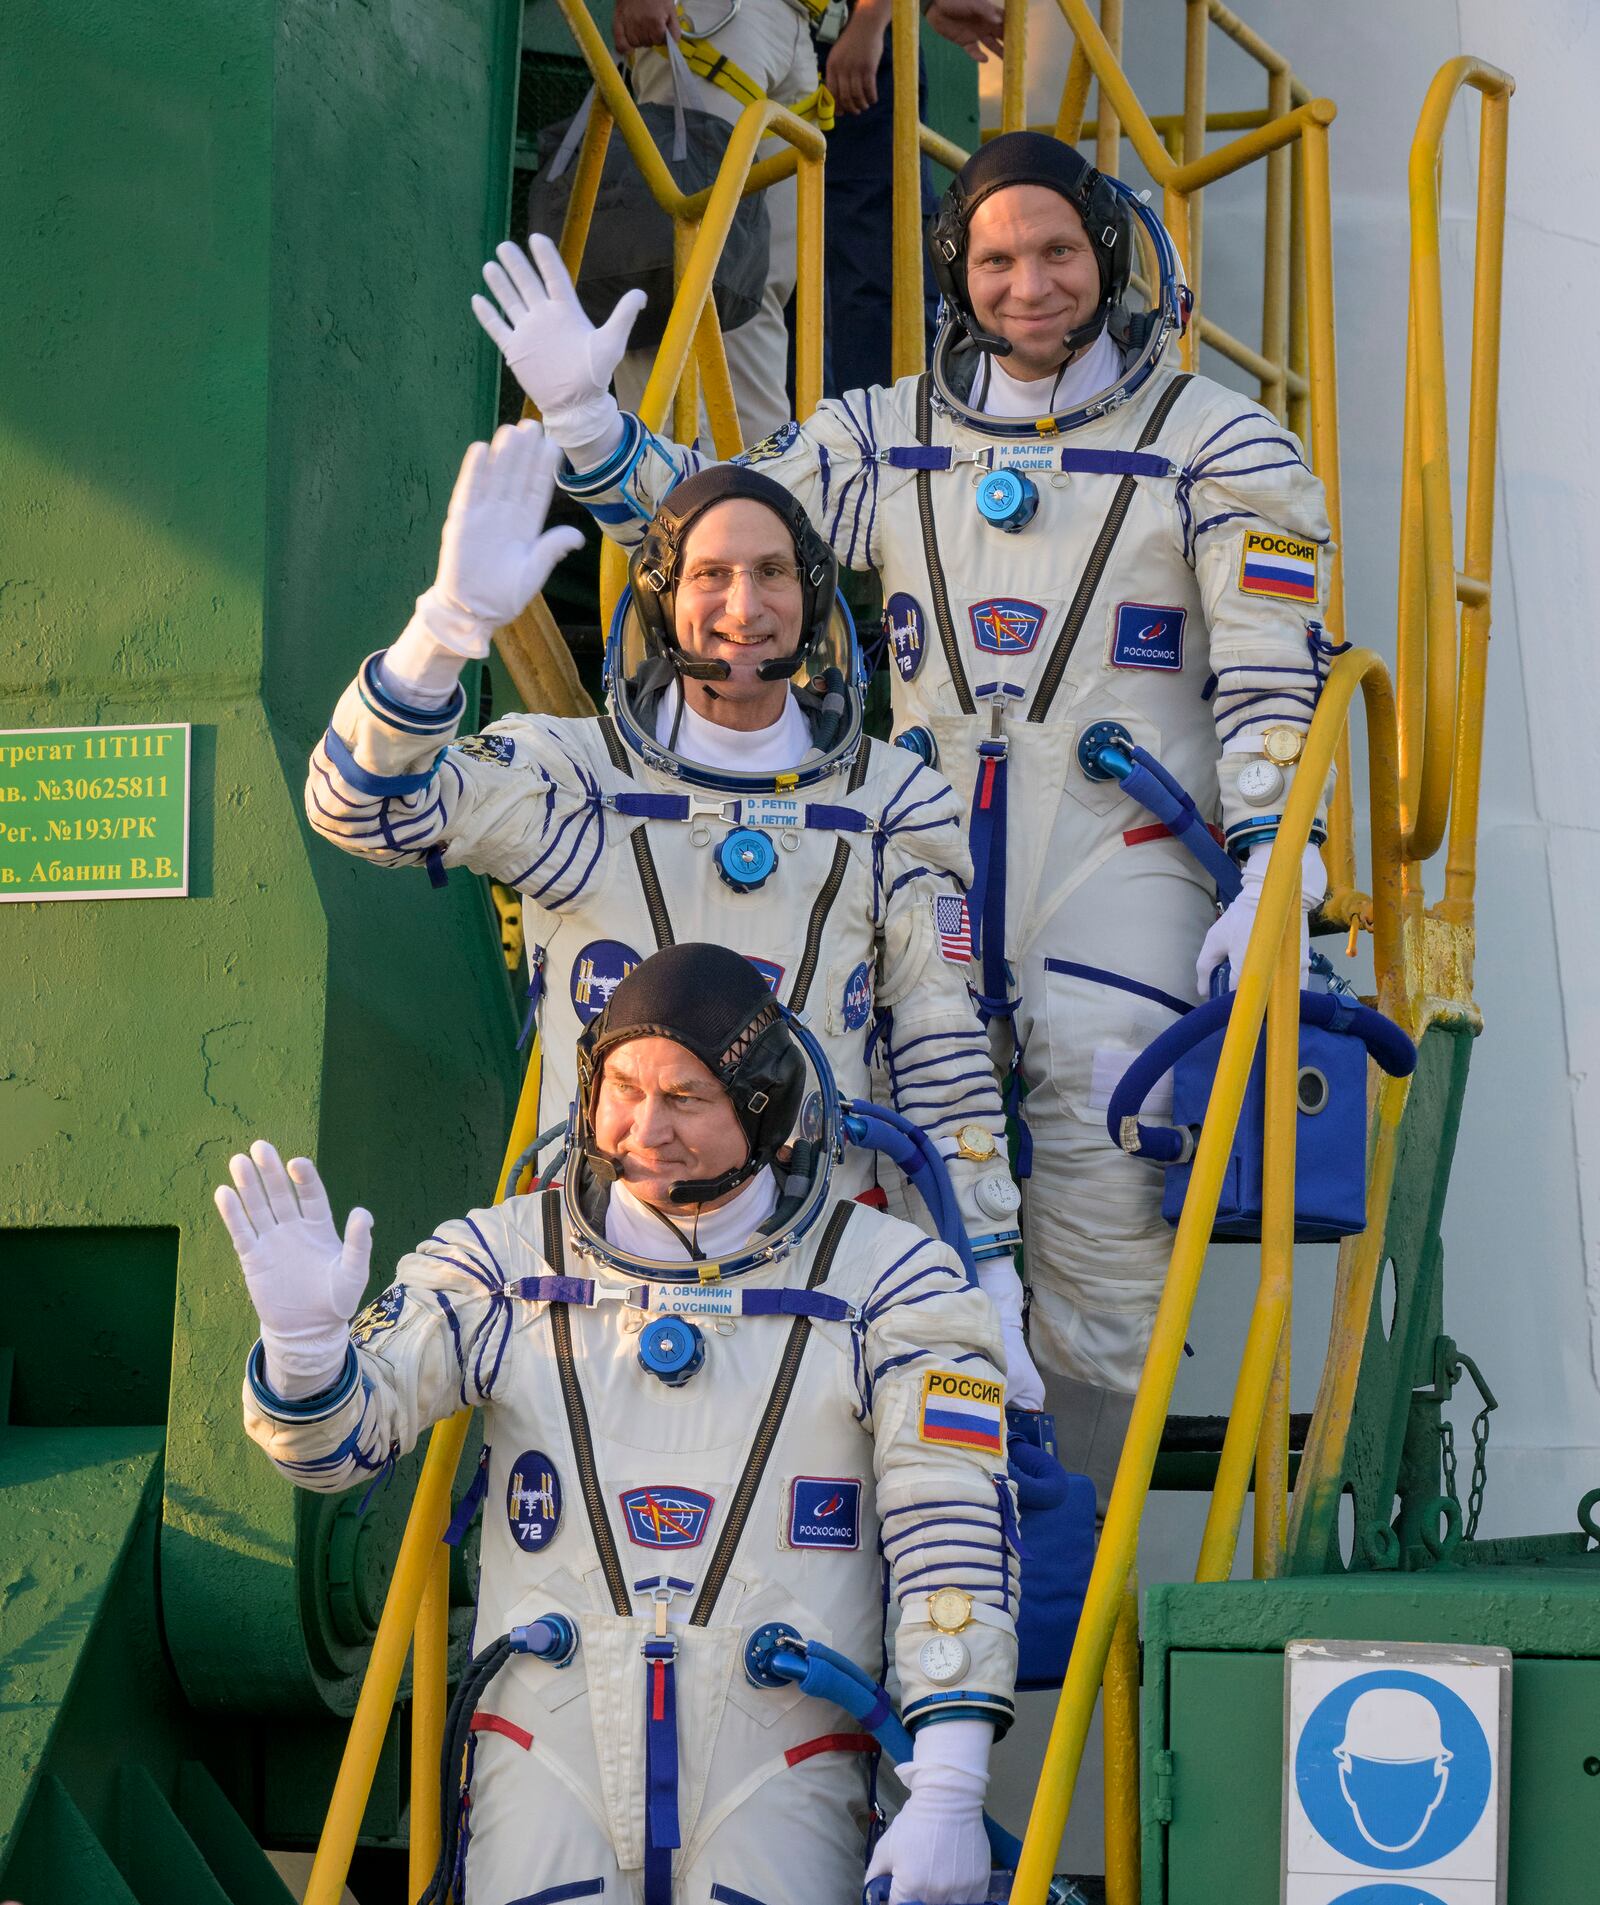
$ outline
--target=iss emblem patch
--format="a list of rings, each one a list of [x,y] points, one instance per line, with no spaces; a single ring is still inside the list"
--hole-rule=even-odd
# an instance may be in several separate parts
[[[404,1286],[398,1283],[388,1287],[360,1311],[352,1322],[350,1333],[352,1342],[358,1347],[364,1347],[372,1338],[393,1328],[400,1317],[404,1299]]]
[[[852,1551],[860,1546],[860,1509],[862,1482],[858,1479],[796,1477],[791,1484],[787,1532],[790,1547]]]
[[[547,1548],[557,1532],[562,1512],[562,1491],[559,1477],[551,1459],[543,1451],[531,1450],[523,1454],[512,1464],[507,1487],[507,1516],[513,1538],[524,1551],[534,1553]]]
[[[580,1021],[586,1025],[604,1009],[616,987],[641,961],[638,953],[622,942],[608,939],[590,941],[581,949],[574,961],[571,976],[571,997]]]
[[[620,1500],[630,1541],[637,1545],[659,1549],[685,1549],[699,1546],[715,1501],[710,1494],[691,1488],[648,1484],[622,1493]]]
[[[786,422],[771,434],[732,459],[734,465],[749,466],[780,457],[797,441],[800,431],[800,425],[793,420]]]
[[[909,683],[918,673],[925,654],[925,622],[920,604],[910,594],[898,592],[891,595],[885,607],[883,623],[888,652],[902,680]]]
[[[982,651],[1000,655],[1017,655],[1029,653],[1035,646],[1047,617],[1047,610],[1041,605],[1017,598],[991,598],[974,604],[968,609],[975,645]]]
[[[493,765],[510,766],[514,763],[515,741],[507,735],[495,733],[484,733],[468,737],[453,744],[457,752]]]
[[[1125,602],[1117,606],[1109,661],[1113,667],[1178,672],[1183,667],[1183,637],[1187,611],[1177,607]]]

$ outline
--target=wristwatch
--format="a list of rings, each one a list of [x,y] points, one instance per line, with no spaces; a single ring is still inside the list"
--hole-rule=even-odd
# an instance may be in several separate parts
[[[974,1603],[970,1594],[958,1588],[947,1586],[931,1592],[927,1598],[929,1623],[943,1634],[958,1634],[972,1623]]]
[[[947,1684],[960,1678],[965,1674],[970,1663],[969,1651],[964,1643],[952,1634],[938,1632],[923,1642],[918,1654],[918,1663],[924,1675],[936,1684]]]
[[[1285,726],[1277,726],[1265,730],[1261,737],[1263,750],[1268,760],[1281,768],[1292,765],[1299,760],[1304,748],[1305,736],[1301,729]]]
[[[976,1123],[967,1123],[960,1127],[955,1136],[957,1155],[966,1160],[984,1162],[996,1155],[997,1148],[996,1141],[988,1129]]]
[[[1276,800],[1283,791],[1284,777],[1281,768],[1271,759],[1259,757],[1249,758],[1239,769],[1235,784],[1239,797],[1253,806],[1264,806]]]

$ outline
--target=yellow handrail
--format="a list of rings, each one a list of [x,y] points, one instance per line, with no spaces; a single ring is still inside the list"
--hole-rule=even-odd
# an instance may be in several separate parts
[[[1470,785],[1457,788],[1457,831],[1452,835],[1453,903],[1470,902],[1475,868],[1477,790],[1476,755],[1457,756],[1457,605],[1461,590],[1454,553],[1444,345],[1438,174],[1444,130],[1455,96],[1468,85],[1480,92],[1480,155],[1467,503],[1466,605],[1460,637],[1466,687],[1479,700],[1463,727],[1481,731],[1482,664],[1488,635],[1505,165],[1511,76],[1474,58],[1462,57],[1442,66],[1429,89],[1410,154],[1411,296],[1405,412],[1407,480],[1402,508],[1398,657],[1403,805],[1407,859],[1426,860],[1443,841],[1454,784],[1465,774]]]
[[[414,1898],[429,1878],[438,1855],[437,1771],[442,1744],[447,1664],[449,1551],[442,1542],[449,1521],[451,1488],[471,1421],[471,1410],[463,1410],[434,1425],[379,1621],[304,1898],[304,1905],[339,1905],[409,1648],[414,1642],[410,1848],[408,1862]],[[508,1177],[517,1159],[536,1133],[541,1071],[538,1039],[531,1048],[497,1185],[500,1198],[509,1194]]]
[[[1298,958],[1299,868],[1327,773],[1358,687],[1365,698],[1369,743],[1369,793],[1375,828],[1374,861],[1386,853],[1392,867],[1398,841],[1393,699],[1385,664],[1374,651],[1356,649],[1339,658],[1329,673],[1274,847],[1215,1076],[1210,1107],[1194,1157],[1190,1183],[1066,1678],[1055,1717],[1012,1894],[1015,1905],[1043,1905],[1063,1833],[1089,1724],[1137,1547],[1139,1527],[1216,1212],[1227,1162],[1264,1017],[1272,970],[1287,939]],[[1374,934],[1382,1000],[1403,983],[1398,880],[1375,880]],[[1259,1298],[1250,1336],[1256,1362],[1265,1359],[1268,1380],[1276,1358],[1279,1330],[1273,1328],[1274,1290]],[[1226,1488],[1220,1474],[1213,1518],[1219,1528],[1238,1528],[1249,1462]],[[1252,1377],[1264,1399],[1268,1381]]]

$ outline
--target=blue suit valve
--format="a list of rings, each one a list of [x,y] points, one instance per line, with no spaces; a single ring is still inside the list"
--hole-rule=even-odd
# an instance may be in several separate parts
[[[770,877],[777,866],[777,852],[769,836],[759,830],[741,827],[733,830],[718,844],[713,855],[716,871],[726,885],[741,894],[757,891]]]
[[[1134,744],[1130,733],[1122,724],[1111,720],[1102,720],[1089,724],[1080,738],[1077,751],[1080,768],[1089,780],[1099,782],[1125,779],[1133,766],[1131,758]]]
[[[938,748],[935,738],[928,728],[921,726],[915,726],[902,732],[894,737],[893,745],[911,752],[932,768],[938,768]]]
[[[795,1655],[804,1655],[805,1644],[796,1628],[786,1622],[773,1621],[761,1625],[750,1634],[745,1645],[744,1665],[747,1678],[752,1685],[767,1689],[775,1689],[791,1683],[797,1675],[777,1671],[773,1663],[774,1657],[781,1648]]]
[[[693,1323],[677,1316],[652,1320],[641,1333],[637,1353],[641,1367],[670,1387],[682,1386],[699,1370],[705,1359],[705,1345],[700,1329]]]
[[[512,1653],[530,1654],[559,1669],[569,1665],[577,1653],[580,1640],[576,1624],[564,1614],[553,1612],[525,1625],[514,1627],[509,1632]]]
[[[977,491],[977,506],[980,516],[991,525],[1006,533],[1018,533],[1033,519],[1038,507],[1039,497],[1036,485],[1026,474],[1011,468],[1000,468],[987,473],[980,480]]]

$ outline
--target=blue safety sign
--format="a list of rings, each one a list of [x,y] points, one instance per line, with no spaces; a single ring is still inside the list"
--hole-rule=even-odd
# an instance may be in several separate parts
[[[1331,1905],[1443,1905],[1437,1894],[1408,1883],[1385,1883],[1362,1885],[1356,1889],[1341,1894]]]
[[[1493,1763],[1485,1730],[1466,1702],[1434,1676],[1401,1669],[1353,1674],[1326,1694],[1306,1719],[1294,1757],[1294,1778],[1300,1802],[1314,1830],[1331,1848],[1358,1865],[1384,1870],[1412,1870],[1443,1859],[1463,1843],[1484,1816],[1493,1789]],[[1408,1887],[1390,1888],[1396,1902],[1410,1894]]]

